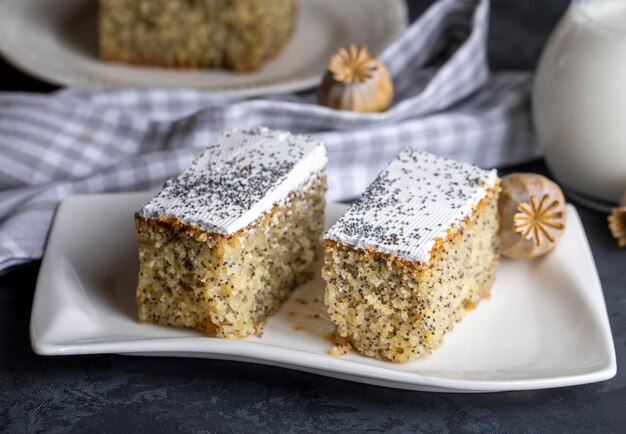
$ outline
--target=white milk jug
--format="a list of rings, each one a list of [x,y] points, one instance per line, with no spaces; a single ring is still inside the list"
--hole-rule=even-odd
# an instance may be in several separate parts
[[[536,74],[533,90],[533,119],[539,141],[544,147],[547,164],[558,181],[572,193],[597,202],[615,203],[626,188],[626,0],[573,0],[545,47]]]

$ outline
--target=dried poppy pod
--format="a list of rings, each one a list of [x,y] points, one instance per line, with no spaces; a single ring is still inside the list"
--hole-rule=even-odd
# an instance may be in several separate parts
[[[357,47],[351,43],[347,50],[343,48],[339,49],[338,53],[332,56],[327,71],[317,92],[317,97],[319,104],[342,110],[349,110],[357,112],[381,112],[386,110],[392,102],[394,90],[393,84],[388,69],[373,56],[369,54],[366,46]]]
[[[614,208],[608,218],[609,223],[609,227],[613,237],[617,239],[619,247],[626,247],[626,191],[623,195],[618,207]]]
[[[501,222],[500,230],[502,254],[513,259],[527,259],[546,254],[554,247],[564,232],[566,221],[566,204],[564,196],[559,186],[542,175],[529,173],[513,173],[503,178],[501,184],[502,189],[498,205]]]

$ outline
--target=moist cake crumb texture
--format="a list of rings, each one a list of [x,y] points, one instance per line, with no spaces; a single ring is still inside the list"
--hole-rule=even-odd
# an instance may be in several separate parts
[[[261,128],[249,130],[233,130],[225,132],[219,141],[205,152],[180,176],[167,182],[161,192],[137,213],[135,220],[138,232],[140,271],[136,294],[139,321],[194,328],[219,337],[238,338],[260,333],[264,322],[289,295],[294,288],[312,277],[312,266],[319,254],[319,241],[323,230],[326,182],[324,173],[326,158],[324,146],[306,137]]]
[[[400,363],[426,354],[442,345],[445,334],[483,298],[488,297],[499,259],[499,220],[497,208],[499,182],[495,171],[486,171],[474,166],[407,149],[400,153],[369,187],[366,192],[326,234],[325,264],[322,273],[326,283],[325,301],[330,316],[337,328],[337,334],[363,355]]]

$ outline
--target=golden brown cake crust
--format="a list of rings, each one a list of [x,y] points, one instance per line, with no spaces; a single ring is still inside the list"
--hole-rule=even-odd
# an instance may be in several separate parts
[[[418,275],[429,269],[435,268],[434,260],[445,248],[446,244],[452,241],[456,238],[462,235],[464,230],[475,216],[479,214],[485,205],[486,201],[490,200],[494,195],[498,195],[500,191],[499,180],[493,188],[489,189],[485,198],[480,200],[472,209],[471,213],[463,219],[456,230],[448,229],[446,239],[436,238],[430,256],[430,261],[427,263],[409,260],[396,255],[371,248],[358,248],[352,245],[343,244],[331,239],[325,238],[324,242],[327,249],[332,250],[340,250],[356,252],[367,257],[370,256],[376,260],[394,263],[396,266],[404,268],[408,272]]]
[[[218,241],[223,239],[228,240],[239,237],[246,232],[255,228],[267,225],[273,220],[277,213],[283,209],[285,205],[279,204],[274,204],[271,209],[263,213],[253,222],[235,232],[228,234],[207,231],[196,225],[189,225],[184,223],[178,218],[174,216],[163,216],[146,218],[142,217],[139,213],[135,213],[135,218],[136,224],[143,224],[139,222],[142,222],[149,225],[158,225],[166,227],[175,232],[182,232],[198,241],[203,242],[210,240]],[[315,174],[307,184],[313,184],[320,182],[326,185],[326,179],[324,175]],[[298,191],[294,191],[289,194],[285,200],[287,204],[291,202],[302,193]]]

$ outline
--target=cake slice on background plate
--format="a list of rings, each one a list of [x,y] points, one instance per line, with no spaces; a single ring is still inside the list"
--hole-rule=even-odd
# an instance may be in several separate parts
[[[324,145],[306,136],[293,135],[287,132],[258,129],[225,131],[217,142],[203,153],[181,175],[166,182],[162,190],[135,215],[138,237],[140,270],[136,296],[139,321],[194,328],[224,338],[237,338],[259,333],[267,317],[275,311],[295,287],[311,278],[321,236],[323,230],[326,182],[325,170],[327,159]]]
[[[405,149],[378,176],[363,195],[325,235],[325,263],[322,274],[327,283],[325,300],[330,316],[337,328],[337,334],[363,355],[400,363],[426,354],[442,345],[444,336],[470,310],[483,298],[488,297],[499,260],[499,219],[497,207],[499,180],[495,170],[487,171],[472,165],[438,157],[425,152]]]
[[[265,0],[261,1],[239,0],[218,1],[212,0],[99,0],[99,55],[104,60],[143,65],[186,68],[226,68],[238,71],[251,71],[259,69],[265,61],[278,55],[289,40],[295,29],[299,5],[299,0]]]

